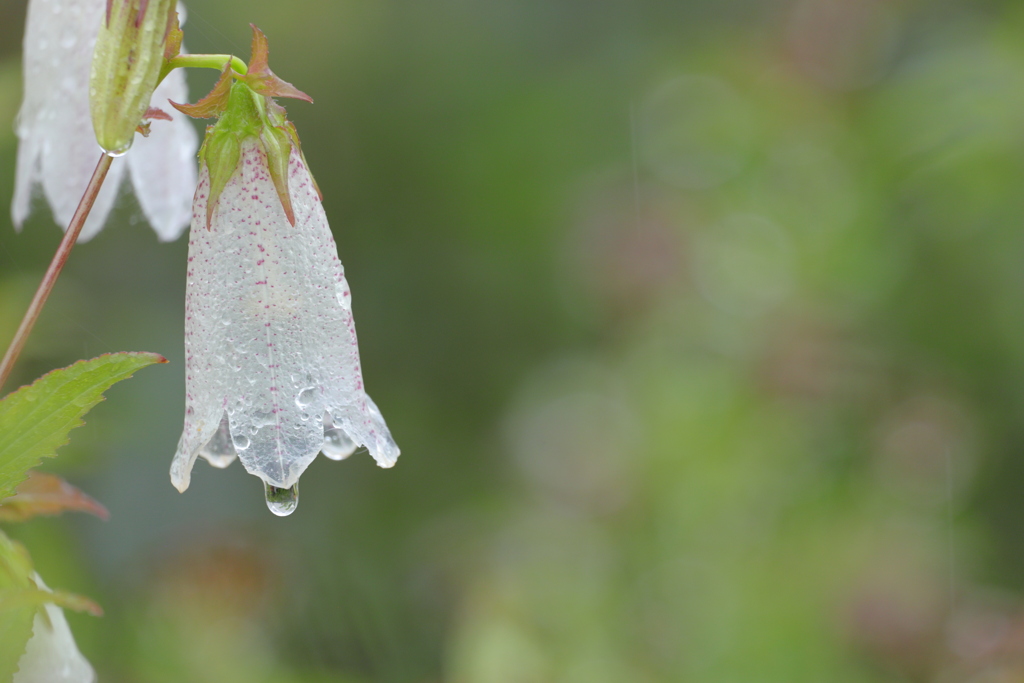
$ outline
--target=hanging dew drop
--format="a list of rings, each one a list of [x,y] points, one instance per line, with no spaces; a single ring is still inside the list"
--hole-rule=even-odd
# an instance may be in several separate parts
[[[342,460],[348,457],[357,449],[357,445],[339,428],[334,428],[325,431],[324,442],[322,449],[322,453],[327,457],[333,460]]]
[[[298,500],[298,485],[297,481],[291,488],[281,488],[273,486],[264,482],[265,488],[265,497],[268,508],[272,513],[278,516],[287,516],[294,512],[297,506]]]

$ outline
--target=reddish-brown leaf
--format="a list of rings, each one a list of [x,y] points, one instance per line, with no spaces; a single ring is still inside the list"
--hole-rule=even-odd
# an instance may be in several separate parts
[[[27,478],[18,488],[16,494],[0,503],[0,521],[24,521],[38,515],[55,515],[67,511],[88,512],[104,520],[109,519],[109,513],[103,505],[57,476],[36,471],[31,471]]]

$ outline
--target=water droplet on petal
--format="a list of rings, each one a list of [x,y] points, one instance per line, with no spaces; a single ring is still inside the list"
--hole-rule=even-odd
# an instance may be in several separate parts
[[[297,481],[291,488],[281,488],[273,486],[264,482],[265,486],[265,497],[268,508],[272,513],[278,516],[286,516],[291,514],[296,509],[298,501],[298,485]]]
[[[307,387],[299,392],[295,400],[298,407],[302,408],[312,403],[315,398],[317,391],[316,387]]]
[[[343,460],[352,454],[359,447],[352,440],[345,431],[338,427],[333,426],[333,422],[329,414],[325,414],[324,419],[324,442],[321,452],[327,457],[333,460]]]
[[[357,445],[339,428],[333,428],[330,430],[325,431],[324,440],[322,451],[325,456],[333,460],[342,460],[348,457],[357,449]]]
[[[348,284],[343,275],[341,280],[336,283],[335,291],[337,301],[342,308],[347,311],[351,310],[351,296]]]
[[[242,433],[238,435],[234,435],[232,439],[233,444],[237,450],[243,450],[249,447],[250,443],[250,439]]]

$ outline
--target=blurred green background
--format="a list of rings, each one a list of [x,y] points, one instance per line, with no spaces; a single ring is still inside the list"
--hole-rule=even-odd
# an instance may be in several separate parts
[[[1005,682],[1024,680],[1024,110],[1024,6],[1011,0],[207,0],[190,4],[185,43],[191,51],[248,53],[249,21],[269,35],[274,70],[317,100],[290,105],[352,285],[366,381],[404,453],[395,469],[381,471],[364,453],[340,464],[319,458],[304,477],[298,511],[281,520],[266,511],[260,483],[237,465],[220,472],[199,463],[185,495],[172,489],[167,472],[183,419],[183,305],[187,241],[158,245],[128,189],[103,233],[76,249],[13,379],[22,382],[79,358],[120,350],[156,351],[172,360],[114,388],[56,460],[45,464],[106,504],[110,522],[75,515],[12,526],[48,583],[97,598],[106,617],[68,615],[80,647],[106,682],[710,683]],[[6,343],[60,236],[39,199],[22,235],[0,220],[0,342]],[[0,217],[10,215],[24,0],[0,0]],[[189,72],[195,100],[217,74]]]

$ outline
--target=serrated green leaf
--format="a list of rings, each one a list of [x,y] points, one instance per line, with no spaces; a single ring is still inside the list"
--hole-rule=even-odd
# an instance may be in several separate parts
[[[135,371],[151,364],[168,362],[161,355],[149,353],[117,353],[75,363],[68,367],[50,372],[29,385],[21,388],[0,400],[0,501],[13,495],[17,487],[26,477],[28,470],[38,465],[42,457],[54,457],[58,448],[67,443],[70,430],[83,424],[82,417],[103,398],[103,392],[115,383],[131,376]]]

